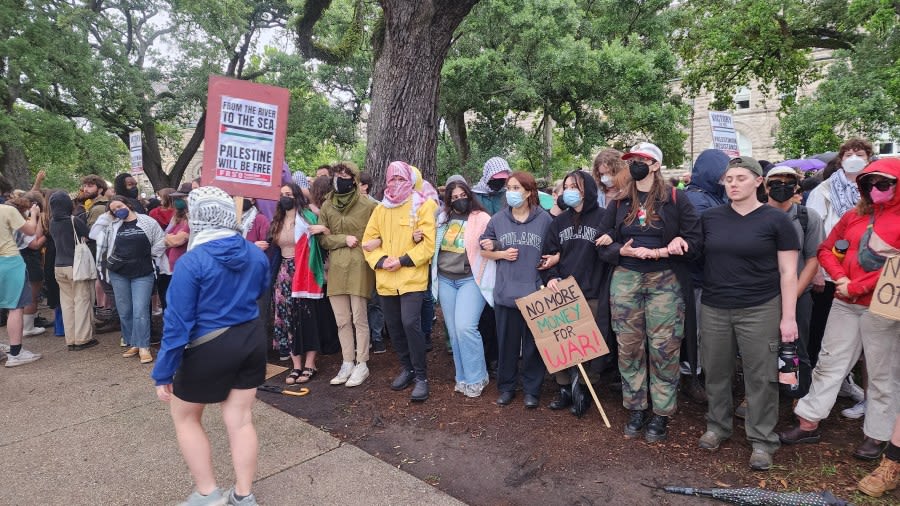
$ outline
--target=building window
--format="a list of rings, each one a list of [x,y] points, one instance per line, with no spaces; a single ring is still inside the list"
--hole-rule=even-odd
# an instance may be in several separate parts
[[[895,154],[895,142],[883,142],[879,144],[878,151],[880,155],[891,155]]]
[[[749,87],[741,86],[735,93],[733,97],[736,110],[744,110],[750,108],[751,93]]]

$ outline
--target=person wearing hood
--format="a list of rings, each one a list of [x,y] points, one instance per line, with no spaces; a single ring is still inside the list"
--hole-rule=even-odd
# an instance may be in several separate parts
[[[122,173],[117,175],[114,181],[114,190],[116,195],[126,198],[130,208],[136,213],[141,214],[148,214],[140,199],[139,190],[135,179],[130,173]]]
[[[375,272],[376,289],[380,298],[386,324],[402,368],[391,384],[391,390],[401,391],[413,384],[410,401],[421,402],[429,398],[426,355],[426,342],[421,320],[422,307],[429,281],[429,266],[435,247],[435,222],[437,203],[415,190],[419,184],[417,171],[404,161],[394,161],[386,168],[384,197],[380,205],[375,208],[367,224],[362,240],[366,261]],[[414,238],[414,234],[419,237],[418,243]]]
[[[623,198],[603,216],[604,234],[597,241],[602,257],[614,266],[610,286],[611,325],[617,336],[619,369],[622,379],[623,405],[631,413],[623,431],[627,439],[643,436],[649,443],[666,440],[668,420],[676,412],[680,348],[684,338],[695,340],[693,298],[693,290],[689,267],[701,254],[702,238],[699,217],[684,192],[668,185],[661,174],[662,152],[655,144],[641,141],[622,157],[629,162],[629,172],[621,174]],[[647,416],[648,405],[652,410],[652,416]]]
[[[107,279],[112,286],[126,350],[122,356],[126,358],[139,356],[142,364],[151,363],[153,359],[150,349],[150,299],[153,294],[157,266],[168,273],[168,263],[165,257],[165,234],[154,219],[144,214],[137,214],[132,206],[132,199],[119,195],[110,199],[109,212],[99,217],[90,232],[90,237],[97,241],[97,256],[101,259],[99,271],[101,278]]]
[[[553,218],[539,205],[536,182],[531,174],[524,172],[513,172],[507,182],[506,200],[509,206],[501,210],[491,218],[480,240],[480,247],[487,252],[486,257],[496,261],[496,278],[493,294],[499,352],[498,357],[497,387],[500,394],[496,403],[502,406],[510,404],[514,398],[519,372],[519,358],[521,350],[522,361],[521,380],[524,393],[525,408],[533,409],[538,407],[541,387],[546,370],[535,343],[533,336],[515,303],[515,299],[532,294],[541,287],[542,281],[537,267],[542,261],[543,241]]]
[[[241,237],[233,199],[220,188],[206,186],[191,191],[188,197],[189,223],[192,234],[188,250],[179,260],[178,268],[173,275],[160,351],[152,374],[158,398],[169,404],[181,451],[190,471],[196,489],[188,499],[188,504],[257,504],[250,490],[257,471],[258,438],[252,421],[252,410],[258,386],[264,383],[266,367],[266,341],[256,302],[267,288],[268,261],[260,249]],[[222,416],[229,438],[236,485],[225,493],[216,484],[209,442],[201,421],[205,406],[214,403],[222,403]]]
[[[880,457],[891,438],[893,423],[900,402],[898,368],[900,361],[900,322],[874,314],[868,310],[873,293],[887,258],[900,255],[900,192],[897,187],[900,176],[900,159],[884,159],[872,163],[864,169],[857,179],[861,197],[856,207],[842,216],[818,250],[818,260],[836,285],[836,296],[827,320],[820,357],[812,373],[812,382],[808,394],[799,401],[794,409],[799,424],[779,434],[781,441],[786,444],[818,442],[821,438],[819,423],[829,415],[843,382],[864,351],[868,379],[863,441],[853,452],[854,457],[865,460],[875,460]]]
[[[353,387],[362,384],[369,375],[367,363],[369,358],[370,334],[368,319],[368,301],[374,287],[374,272],[366,262],[361,246],[361,240],[376,203],[362,196],[358,190],[358,170],[348,162],[340,162],[333,167],[333,191],[327,195],[319,213],[319,223],[331,232],[318,236],[319,243],[329,254],[327,295],[336,320],[343,361],[341,368],[329,384]]]
[[[691,174],[690,184],[685,188],[686,196],[693,205],[698,213],[702,215],[706,210],[727,203],[728,199],[725,193],[725,188],[721,181],[726,171],[730,158],[726,153],[718,149],[707,149],[702,152],[694,163]]]
[[[59,286],[60,296],[60,304],[63,316],[63,324],[66,342],[70,351],[79,351],[94,346],[99,343],[94,337],[94,331],[92,323],[93,297],[94,280],[74,281],[73,274],[74,250],[77,242],[88,239],[90,231],[82,217],[73,217],[74,205],[69,195],[62,191],[57,191],[51,195],[49,204],[51,211],[50,234],[56,246],[55,265],[55,278]]]
[[[505,197],[507,181],[512,171],[508,163],[504,158],[498,157],[492,157],[485,162],[483,169],[483,176],[479,181],[472,189],[482,206],[488,214],[492,216],[501,210],[506,208],[507,204]]]
[[[554,218],[548,229],[543,246],[543,258],[558,255],[558,261],[540,268],[546,287],[558,292],[557,281],[573,275],[584,295],[610,351],[609,355],[595,359],[591,365],[592,372],[600,372],[612,363],[611,358],[616,356],[609,317],[609,266],[598,258],[595,242],[603,231],[602,219],[606,211],[598,203],[598,191],[593,177],[580,169],[568,174],[563,181],[562,199],[566,210]],[[586,390],[583,385],[584,378],[579,378],[574,367],[554,374],[560,389],[559,396],[550,403],[550,409],[557,410],[571,406],[571,412],[577,416],[583,416],[589,404]]]

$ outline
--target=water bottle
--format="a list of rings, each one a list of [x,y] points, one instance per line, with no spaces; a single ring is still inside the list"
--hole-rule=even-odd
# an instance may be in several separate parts
[[[849,248],[850,244],[847,240],[842,239],[836,241],[833,247],[832,251],[836,258],[840,261],[844,260],[845,255]]]
[[[55,336],[65,336],[63,317],[62,313],[61,306],[58,305],[55,309],[54,324],[54,332]]]
[[[799,390],[799,357],[797,353],[797,346],[793,343],[781,343],[779,348],[778,365],[779,372],[778,379],[780,387],[785,394],[796,394]]]

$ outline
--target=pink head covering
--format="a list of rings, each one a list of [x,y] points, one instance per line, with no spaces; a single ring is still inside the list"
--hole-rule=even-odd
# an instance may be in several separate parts
[[[389,164],[386,171],[386,186],[382,203],[387,207],[396,207],[401,205],[406,202],[413,193],[416,182],[415,172],[411,166],[404,162],[400,161],[394,161]],[[391,181],[395,176],[400,176],[405,180],[399,184],[396,183],[392,184]]]

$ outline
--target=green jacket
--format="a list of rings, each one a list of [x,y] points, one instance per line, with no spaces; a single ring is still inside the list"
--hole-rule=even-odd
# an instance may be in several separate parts
[[[343,214],[334,207],[329,196],[320,208],[319,223],[329,229],[330,234],[318,236],[319,244],[329,252],[327,278],[327,296],[342,295],[353,295],[370,298],[374,287],[374,273],[365,260],[362,248],[362,239],[369,219],[377,203],[367,198],[358,198]],[[356,247],[348,248],[346,241],[349,234],[357,238]]]

